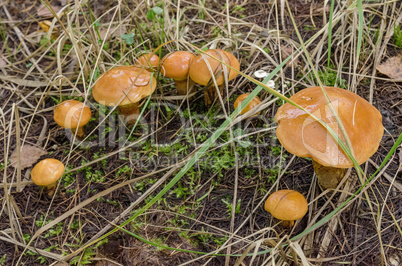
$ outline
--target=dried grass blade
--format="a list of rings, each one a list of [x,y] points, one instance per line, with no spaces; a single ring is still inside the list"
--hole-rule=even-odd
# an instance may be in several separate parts
[[[16,140],[17,160],[17,171],[16,190],[17,192],[21,192],[21,159],[20,154],[21,156],[21,151],[20,126],[20,122],[18,108],[14,103],[13,105],[15,118],[16,136]]]

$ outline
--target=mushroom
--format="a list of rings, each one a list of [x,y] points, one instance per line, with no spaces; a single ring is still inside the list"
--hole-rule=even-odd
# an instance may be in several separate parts
[[[276,134],[279,140],[288,152],[301,157],[310,157],[313,161],[313,166],[319,182],[324,188],[336,188],[345,174],[347,169],[354,166],[352,162],[339,146],[337,142],[323,126],[310,115],[287,102],[277,110],[275,119],[278,123]],[[356,94],[343,89],[331,87],[324,87],[331,103],[344,129],[353,154],[358,164],[362,164],[377,151],[381,139],[384,131],[380,112],[368,102]],[[337,122],[320,87],[311,87],[300,91],[294,95],[290,99],[326,123],[339,137],[345,144],[345,139]]]
[[[134,65],[137,67],[141,67],[144,66],[146,70],[152,72],[153,70],[158,68],[160,60],[158,56],[157,55],[153,53],[148,53],[150,54],[145,54],[141,56],[137,59],[138,64]]]
[[[249,103],[241,112],[242,115],[246,113],[255,107],[262,102],[260,100],[258,97],[254,97]],[[240,104],[249,96],[249,93],[246,93],[241,95],[235,100],[234,104],[234,108],[237,109]],[[255,116],[259,114],[261,112],[259,112],[255,114]]]
[[[204,92],[205,102],[206,105],[210,105],[217,97],[216,89],[212,80],[212,75],[214,75],[216,80],[220,94],[222,94],[225,80],[224,74],[225,72],[222,63],[211,57],[212,56],[216,58],[237,70],[241,69],[240,68],[240,64],[234,55],[226,51],[218,49],[211,49],[202,53],[195,57],[190,67],[189,74],[190,78],[195,82],[203,86],[207,86]],[[229,81],[233,79],[237,76],[237,72],[231,68],[224,66],[227,70],[227,80]],[[209,68],[210,65],[211,71]]]
[[[124,116],[126,123],[134,123],[140,114],[139,105],[140,100],[152,94],[155,90],[157,81],[147,70],[133,66],[119,66],[108,71],[99,77],[94,86],[92,92],[94,99],[99,103],[108,106],[113,106],[118,105],[118,111]]]
[[[50,159],[45,159],[41,161],[35,165],[31,172],[31,176],[32,180],[36,185],[45,187],[48,191],[48,196],[51,197],[55,190],[57,182],[63,174],[65,168],[63,163],[56,159]]]
[[[190,67],[192,60],[196,57],[192,53],[185,51],[177,51],[167,55],[162,59],[161,68],[160,72],[167,78],[172,78],[175,82],[176,87],[179,95],[186,95],[190,91],[193,86],[193,81],[190,79],[188,77]]]
[[[294,221],[300,219],[307,213],[308,209],[308,205],[307,201],[304,196],[300,193],[296,191],[292,190],[280,190],[271,194],[267,199],[264,206],[265,210],[271,213],[271,215],[280,220],[282,220],[282,225],[285,227],[291,227],[294,225]]]
[[[91,117],[91,111],[89,107],[83,103],[75,100],[66,100],[61,103],[55,108],[54,113],[54,119],[56,123],[60,126],[71,130],[74,135],[75,133],[77,137],[82,138],[84,137],[84,131],[83,126],[87,124]]]

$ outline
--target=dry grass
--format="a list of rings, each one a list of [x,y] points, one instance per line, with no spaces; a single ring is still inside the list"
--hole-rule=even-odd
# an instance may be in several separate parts
[[[332,49],[328,63],[329,8],[332,1],[287,0],[308,54],[303,52],[285,1],[162,1],[101,1],[97,4],[70,0],[62,9],[54,10],[47,33],[38,26],[45,19],[37,15],[39,1],[4,2],[0,4],[0,87],[0,133],[3,144],[0,220],[1,257],[5,254],[4,264],[11,265],[22,263],[32,265],[40,262],[39,255],[49,264],[56,261],[96,262],[106,255],[93,244],[128,218],[166,185],[198,150],[193,148],[179,161],[149,172],[137,170],[115,179],[116,172],[136,159],[123,160],[118,156],[133,151],[147,157],[152,153],[136,145],[147,138],[155,138],[156,143],[164,143],[166,131],[172,136],[181,131],[177,124],[180,115],[174,111],[168,118],[163,108],[158,108],[155,129],[145,135],[132,131],[137,140],[119,146],[83,148],[80,142],[69,142],[52,120],[52,112],[56,101],[69,96],[82,99],[88,105],[97,108],[90,92],[98,75],[115,66],[132,64],[142,53],[152,51],[167,41],[158,52],[163,55],[178,49],[195,52],[195,48],[219,48],[234,52],[241,61],[241,72],[252,77],[256,70],[273,71],[284,59],[283,46],[297,51],[298,64],[286,64],[274,78],[278,90],[288,97],[303,87],[317,85],[312,69],[320,73],[336,86],[343,86],[367,99],[382,112],[386,131],[378,153],[362,167],[368,177],[375,172],[401,132],[401,84],[377,75],[376,68],[384,59],[399,52],[392,42],[393,29],[402,22],[402,6],[400,1],[368,1],[363,3],[363,45],[358,49],[358,9],[353,1],[336,1],[332,21]],[[275,182],[268,182],[269,175],[260,164],[251,178],[246,177],[244,168],[238,162],[242,159],[237,150],[239,143],[233,140],[237,123],[246,123],[252,113],[237,118],[228,128],[230,139],[211,149],[211,154],[227,146],[236,160],[232,168],[223,170],[222,177],[199,166],[193,168],[199,178],[195,193],[178,200],[166,194],[168,203],[161,201],[128,225],[127,229],[155,243],[161,235],[165,244],[175,248],[205,252],[205,255],[195,255],[181,251],[160,251],[120,231],[108,237],[109,241],[120,238],[117,247],[121,254],[111,254],[107,260],[124,264],[130,256],[130,263],[144,264],[281,265],[310,265],[336,263],[360,265],[386,265],[402,259],[400,246],[402,239],[401,177],[397,174],[402,156],[395,154],[388,163],[352,200],[327,222],[307,234],[303,233],[355,193],[360,186],[355,170],[351,170],[335,192],[321,190],[317,186],[312,168],[306,160],[289,155],[287,159],[281,159],[282,166],[276,174]],[[25,144],[36,145],[71,166],[65,173],[75,176],[75,182],[65,188],[60,183],[54,197],[47,200],[30,181],[29,170],[8,165],[11,152]],[[171,82],[161,79],[150,102],[175,103],[192,115],[198,113],[219,113],[225,120],[233,111],[233,96],[252,91],[256,86],[246,77],[240,76],[225,87],[225,97],[220,98],[210,110],[196,105],[204,97],[199,90],[190,97],[177,96]],[[284,231],[270,215],[263,212],[263,204],[267,196],[279,188],[291,188],[301,191],[309,201],[309,212],[293,229]],[[91,167],[94,172],[106,159],[110,166],[102,184],[86,183],[82,171]],[[263,90],[259,96],[263,103],[255,112],[262,111],[264,117],[272,118],[278,106],[277,98]],[[90,124],[87,140],[106,128],[114,113],[109,113]],[[275,127],[271,120],[266,128],[260,128],[249,136],[269,141],[272,137]],[[154,20],[147,19],[147,11],[158,5],[165,11]],[[221,200],[227,196],[233,207],[241,200],[241,213],[232,208],[227,213]],[[138,193],[133,185],[153,178],[155,182],[146,184],[144,192]],[[187,222],[181,227],[166,223],[178,217]],[[49,237],[43,237],[60,224],[63,231]],[[191,134],[193,144],[201,144],[197,139],[199,133],[195,128]],[[116,199],[117,206],[97,202],[103,197],[111,201]],[[120,35],[133,33],[133,43],[124,41]],[[192,240],[204,235],[212,238],[202,244]],[[265,156],[269,147],[255,150],[257,156]],[[61,3],[44,0],[44,4],[56,7]],[[34,222],[41,219],[52,221],[39,225]],[[236,255],[237,257],[209,256],[213,254]],[[186,213],[179,213],[177,207],[187,207]],[[89,255],[88,246],[99,252]],[[282,148],[278,157],[284,158],[286,151]],[[66,194],[66,189],[76,189],[74,194]],[[39,254],[27,256],[28,250]],[[183,176],[183,185],[190,176]],[[307,63],[310,58],[314,68]],[[156,156],[163,153],[156,149]]]

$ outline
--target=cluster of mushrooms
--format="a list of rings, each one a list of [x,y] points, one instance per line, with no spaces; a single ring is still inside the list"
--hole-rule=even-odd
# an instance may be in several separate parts
[[[137,121],[140,112],[139,105],[141,100],[151,95],[156,88],[157,81],[154,75],[157,71],[166,77],[174,80],[179,95],[188,95],[195,83],[204,86],[205,104],[211,105],[223,91],[224,82],[234,79],[237,75],[236,70],[240,70],[240,63],[234,55],[226,51],[218,49],[211,49],[197,55],[186,51],[178,51],[168,54],[160,60],[156,54],[150,53],[139,57],[135,65],[114,67],[99,77],[92,90],[92,97],[99,103],[106,106],[116,107],[119,113],[128,125]],[[76,138],[81,139],[85,137],[84,126],[91,120],[91,109],[83,103],[75,100],[67,100],[60,103],[54,110],[54,120],[60,126],[69,130]],[[62,176],[64,169],[63,163],[55,159],[45,159],[35,165],[31,173],[31,177],[34,183],[47,189],[47,195],[52,196],[55,190],[58,179]],[[236,101],[236,106],[242,101]]]
[[[224,83],[236,77],[240,64],[234,55],[226,51],[218,49],[211,49],[197,55],[186,51],[178,51],[168,54],[160,60],[158,56],[152,53],[139,57],[136,64],[131,66],[119,66],[111,69],[99,77],[92,90],[93,97],[98,103],[116,108],[128,124],[135,122],[138,118],[140,101],[154,92],[157,82],[153,74],[158,71],[165,77],[174,79],[178,95],[188,95],[195,83],[204,86],[204,97],[206,106],[212,104],[222,94]],[[321,87],[310,87],[302,90],[290,97],[291,100],[327,124],[350,149],[358,164],[362,164],[376,152],[384,131],[381,113],[368,102],[354,93],[340,88],[324,87],[325,97]],[[325,127],[309,114],[287,102],[278,109],[274,119],[278,124],[276,135],[287,151],[297,156],[311,158],[320,185],[325,188],[335,189],[348,169],[354,165]],[[264,207],[276,218],[282,220],[284,226],[292,226],[295,220],[302,218],[307,212],[308,204],[303,195],[294,190],[279,190],[268,197]],[[69,129],[78,138],[84,138],[84,125],[91,119],[91,109],[83,103],[73,100],[61,102],[54,110],[54,119],[58,125]],[[64,172],[64,164],[55,159],[46,159],[36,164],[31,173],[34,184],[47,188],[49,197],[53,194],[58,180]],[[256,96],[240,113],[244,114],[262,103]],[[249,94],[243,94],[236,99],[234,105],[236,109]]]

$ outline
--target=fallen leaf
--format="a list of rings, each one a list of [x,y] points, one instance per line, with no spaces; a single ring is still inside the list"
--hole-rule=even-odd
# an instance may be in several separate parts
[[[43,150],[34,146],[28,145],[23,145],[20,154],[21,169],[23,169],[31,166],[39,160],[39,159],[42,155],[46,155],[48,153]],[[11,155],[10,158],[11,165],[16,168],[17,166],[18,161],[17,154],[17,150],[14,150]]]
[[[399,151],[398,155],[399,157],[399,164],[398,171],[401,171],[402,173],[402,148],[400,148]]]
[[[402,53],[398,55],[390,58],[376,68],[379,72],[389,77],[394,79],[401,80],[402,82]]]
[[[295,50],[291,47],[289,47],[281,45],[281,50],[282,60],[284,60],[290,56]],[[299,59],[296,57],[294,56],[285,64],[289,67],[296,67],[299,62]]]
[[[53,17],[53,15],[52,13],[45,5],[41,4],[38,8],[37,15],[38,13],[38,16],[46,18]],[[51,7],[55,13],[58,13],[61,9],[61,7],[59,6],[51,5]]]

